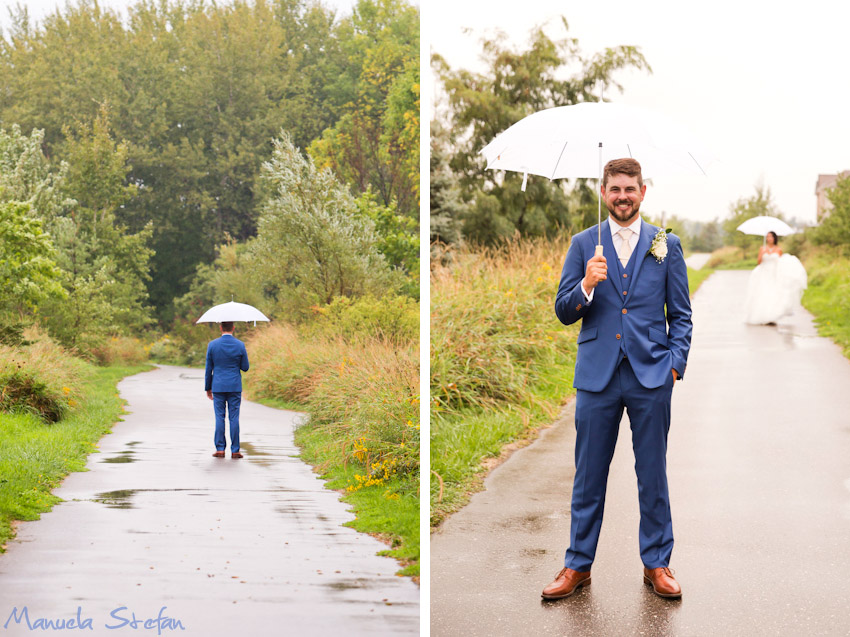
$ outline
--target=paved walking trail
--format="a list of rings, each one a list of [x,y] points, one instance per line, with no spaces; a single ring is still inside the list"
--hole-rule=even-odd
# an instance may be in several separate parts
[[[624,418],[611,470],[604,523],[590,587],[558,602],[542,602],[539,593],[561,567],[568,539],[574,441],[573,411],[568,406],[559,422],[493,472],[480,492],[431,539],[431,633],[432,637],[542,635],[789,635],[850,635],[850,363],[833,343],[817,336],[809,314],[802,309],[778,326],[746,326],[742,321],[747,272],[717,272],[706,281],[693,300],[695,332],[685,380],[674,388],[672,425],[669,438],[668,467],[676,544],[671,565],[683,587],[682,601],[661,600],[643,584],[637,537],[639,513],[628,420]]]
[[[419,589],[411,580],[393,575],[400,567],[395,560],[375,555],[386,546],[371,537],[341,525],[354,516],[297,455],[292,429],[302,414],[273,409],[243,400],[241,415],[243,460],[213,459],[213,409],[203,390],[203,371],[166,366],[126,379],[118,386],[130,413],[100,442],[100,453],[89,456],[88,472],[71,474],[55,493],[65,500],[39,521],[23,523],[0,561],[0,636],[33,634],[26,625],[8,621],[14,608],[27,607],[30,620],[74,618],[80,606],[82,619],[90,618],[94,630],[79,630],[88,635],[159,634],[153,623],[146,630],[142,621],[164,615],[171,619],[158,624],[162,634],[210,636],[394,635],[419,634]],[[178,619],[186,630],[173,630]]]

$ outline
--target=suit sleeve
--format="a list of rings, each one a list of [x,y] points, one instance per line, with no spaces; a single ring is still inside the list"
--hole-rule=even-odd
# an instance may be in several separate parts
[[[213,368],[214,367],[211,349],[212,349],[212,343],[210,343],[207,348],[205,368],[205,391],[211,391],[212,386]]]
[[[241,371],[246,372],[249,370],[249,361],[247,351],[243,343],[242,348],[242,352],[240,362],[240,367]]]
[[[679,374],[680,378],[684,377],[690,347],[692,332],[692,316],[687,271],[680,240],[671,234],[668,239],[669,251],[669,258],[666,297],[667,318],[668,326],[668,345],[673,357],[673,367]]]
[[[584,278],[586,267],[586,260],[583,255],[578,241],[574,239],[570,245],[563,267],[555,303],[555,312],[560,321],[565,325],[569,325],[584,317],[588,310],[590,304],[585,297],[581,287],[581,282]]]

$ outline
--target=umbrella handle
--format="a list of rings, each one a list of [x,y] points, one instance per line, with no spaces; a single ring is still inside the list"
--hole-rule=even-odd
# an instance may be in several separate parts
[[[601,245],[596,245],[595,248],[595,257],[602,256],[603,254],[603,246]]]

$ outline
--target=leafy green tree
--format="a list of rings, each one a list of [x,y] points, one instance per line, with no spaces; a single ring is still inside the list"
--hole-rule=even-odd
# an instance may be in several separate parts
[[[419,297],[419,255],[420,241],[418,231],[418,223],[410,217],[398,214],[394,208],[379,204],[372,192],[368,190],[355,200],[359,214],[367,217],[373,221],[377,239],[376,248],[384,258],[387,264],[403,277],[402,287],[405,294],[417,298]]]
[[[30,215],[49,221],[58,215],[74,203],[64,196],[64,185],[66,181],[68,166],[65,162],[53,167],[43,152],[44,130],[33,130],[30,136],[22,135],[19,125],[12,125],[8,132],[0,128],[0,202],[16,201],[29,203]]]
[[[837,247],[846,253],[850,255],[850,178],[841,178],[836,183],[835,187],[828,191],[827,195],[833,207],[827,216],[823,218],[819,226],[811,231],[813,241],[817,244]]]
[[[430,242],[457,243],[461,238],[461,225],[468,206],[463,197],[458,175],[452,171],[449,165],[450,153],[448,146],[448,131],[440,122],[435,120],[430,125],[430,227]]]
[[[275,142],[271,160],[264,164],[262,177],[267,195],[261,214],[258,233],[251,250],[255,266],[274,289],[268,289],[283,307],[302,310],[312,305],[329,303],[337,296],[356,297],[371,293],[378,295],[389,284],[389,269],[385,260],[378,250],[378,239],[372,219],[358,211],[357,204],[344,184],[340,183],[328,169],[319,169],[311,159],[306,159],[295,146],[287,133],[283,132]]]
[[[66,126],[66,154],[70,160],[66,190],[77,203],[68,214],[55,217],[49,225],[58,249],[57,262],[63,271],[62,282],[68,296],[67,301],[51,304],[46,322],[51,333],[64,343],[86,349],[95,346],[110,334],[130,334],[143,329],[152,322],[150,309],[147,305],[146,283],[152,250],[147,246],[152,233],[150,227],[132,234],[116,219],[116,212],[136,194],[137,186],[125,183],[128,171],[126,142],[116,143],[111,137],[108,108],[103,106],[91,124],[78,124],[75,131]]]
[[[722,224],[725,235],[725,245],[732,245],[741,248],[743,256],[754,251],[762,243],[763,238],[745,234],[737,230],[738,226],[748,219],[758,216],[767,215],[782,219],[783,215],[776,207],[769,188],[759,183],[755,188],[755,195],[747,198],[739,198],[737,202],[730,206],[730,213]]]
[[[29,215],[29,204],[14,202],[0,203],[0,315],[4,324],[23,320],[26,315],[37,311],[41,304],[52,299],[61,300],[65,295],[59,280],[60,273],[53,259],[54,251],[50,237],[43,230],[41,221]]]
[[[455,151],[450,162],[451,169],[459,175],[465,201],[470,204],[463,218],[463,234],[480,243],[494,243],[518,233],[529,236],[550,235],[562,228],[571,230],[585,224],[595,209],[595,194],[582,179],[571,185],[563,179],[556,182],[530,178],[526,192],[521,192],[521,175],[486,170],[485,162],[479,151],[499,133],[524,117],[541,109],[598,100],[598,89],[623,89],[613,78],[618,70],[630,68],[651,70],[638,48],[630,46],[610,48],[589,57],[583,56],[575,38],[552,39],[539,27],[531,32],[529,45],[520,51],[506,45],[504,35],[482,41],[483,57],[488,70],[483,73],[452,69],[438,54],[432,58],[432,65],[447,94],[448,110],[445,128],[451,131],[450,142]],[[563,28],[568,29],[566,20],[562,20]]]
[[[330,167],[344,181],[351,184],[359,193],[371,189],[385,206],[395,205],[402,214],[416,217],[419,205],[419,16],[418,9],[400,0],[359,0],[351,19],[343,23],[340,36],[350,57],[359,68],[355,96],[338,122],[309,146],[310,155],[321,167]]]

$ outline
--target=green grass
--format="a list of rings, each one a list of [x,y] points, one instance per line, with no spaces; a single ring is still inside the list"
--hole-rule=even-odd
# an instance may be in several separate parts
[[[69,472],[84,470],[87,456],[94,451],[98,440],[120,419],[123,403],[116,391],[117,382],[124,377],[148,369],[149,366],[97,368],[82,388],[82,396],[79,404],[57,423],[48,424],[31,414],[0,414],[0,547],[13,536],[13,520],[37,520],[42,513],[51,509],[60,499],[51,493]]]
[[[689,292],[692,297],[694,294],[701,285],[715,270],[711,268],[706,267],[696,270],[689,267],[688,272]]]
[[[334,451],[337,446],[331,433],[324,427],[313,426],[309,421],[295,430],[295,442],[302,450],[301,458],[316,467],[323,479],[328,480],[327,488],[343,491],[342,500],[351,505],[356,519],[346,524],[356,530],[376,536],[389,544],[390,548],[379,553],[399,559],[404,566],[399,575],[418,577],[420,570],[419,558],[420,554],[418,475],[414,474],[382,480],[382,484],[363,487],[355,491],[347,490],[349,486],[357,483],[356,477],[364,471],[358,464],[342,462],[342,455]]]
[[[508,404],[497,410],[470,408],[451,413],[431,414],[431,469],[433,473],[431,483],[431,525],[436,526],[467,503],[472,494],[481,490],[488,468],[483,462],[490,458],[499,458],[507,444],[519,441],[524,443],[534,438],[541,427],[551,424],[565,401],[575,393],[572,387],[575,360],[573,352],[567,352],[555,365],[549,366],[538,383],[529,388],[529,398],[519,404]]]
[[[845,356],[850,358],[850,258],[824,251],[815,254],[806,260],[808,275],[808,287],[803,296],[802,303],[815,317],[819,333],[823,336],[831,339],[841,347]]]

